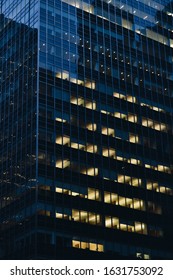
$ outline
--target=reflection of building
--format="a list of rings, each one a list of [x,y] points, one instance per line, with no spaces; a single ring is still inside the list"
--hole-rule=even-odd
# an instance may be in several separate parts
[[[1,235],[0,245],[2,249],[2,258],[67,258],[124,259],[145,258],[171,259],[173,255],[172,239],[173,227],[171,223],[173,216],[172,156],[173,152],[171,145],[173,139],[172,132],[172,90],[173,82],[172,69],[173,55],[172,10],[169,1],[155,1],[121,1],[111,0],[99,1],[75,0],[37,1],[27,1],[20,10],[20,1],[16,1],[14,11],[10,0],[2,4],[0,35],[2,39],[0,47],[1,71],[0,121],[1,137],[0,157],[1,165],[0,209]],[[29,17],[28,10],[32,13]]]

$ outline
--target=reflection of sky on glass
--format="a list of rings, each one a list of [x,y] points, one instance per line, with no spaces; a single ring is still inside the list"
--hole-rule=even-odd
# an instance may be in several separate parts
[[[133,15],[133,21],[135,25],[135,30],[139,30],[143,29],[147,27],[151,27],[155,26],[158,22],[157,17],[157,12],[159,12],[165,9],[165,5],[166,6],[171,2],[168,0],[163,1],[159,0],[152,1],[150,0],[102,0],[100,1],[105,2],[109,5],[111,5],[123,11],[125,11]],[[109,17],[109,20],[114,22],[116,20],[111,17],[111,12],[109,16],[107,16],[106,16],[104,11],[101,8],[101,11],[98,4],[97,6],[97,1],[91,0],[62,0],[62,2],[64,2],[77,8],[79,8],[91,13],[96,14],[103,17],[103,18],[107,18]]]
[[[7,1],[5,0],[1,2],[1,13],[2,13],[7,17],[16,21],[17,22],[23,23],[32,27],[37,27],[36,21],[37,22],[36,18],[38,18],[38,9],[39,5],[38,4],[38,0],[9,0]]]

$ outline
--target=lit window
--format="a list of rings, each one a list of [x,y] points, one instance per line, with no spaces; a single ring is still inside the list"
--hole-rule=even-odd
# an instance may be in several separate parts
[[[95,81],[85,81],[85,87],[92,89],[95,89],[96,85],[95,86]]]
[[[59,118],[54,119],[59,122],[65,123],[67,121],[65,119]]]
[[[88,144],[86,145],[84,150],[90,153],[97,153],[97,145]]]
[[[91,168],[86,168],[81,170],[81,173],[84,174],[91,176],[97,176],[98,174],[98,168],[97,168],[89,167]]]
[[[63,213],[60,213],[56,212],[56,216],[55,214],[56,218],[61,219],[71,220],[71,216]]]
[[[57,160],[56,163],[56,167],[59,168],[65,168],[69,166],[70,164],[70,160],[66,159],[64,160]]]
[[[132,22],[130,22],[130,21],[126,19],[122,19],[122,26],[125,28],[132,30],[132,26],[133,26]]]
[[[67,136],[62,136],[64,137],[58,136],[56,139],[56,144],[65,145],[69,145],[70,143],[70,138]]]
[[[107,149],[109,148],[102,148],[102,155],[106,157],[109,157],[115,159],[116,157],[116,153],[114,149],[112,148]]]
[[[104,201],[105,203],[109,203],[118,205],[118,195],[114,193],[106,192],[104,192]]]
[[[138,187],[142,185],[141,184],[142,180],[138,178],[132,178],[130,184],[129,182],[130,185]]]
[[[115,112],[117,113],[114,113],[114,116],[121,119],[127,120],[128,119],[127,115],[119,112]]]
[[[94,213],[81,210],[74,210],[73,208],[72,213],[72,218],[75,222],[76,221],[84,223],[95,224],[100,224],[101,222],[101,218],[99,214]]]
[[[129,142],[134,143],[139,143],[139,136],[131,133],[129,135]]]
[[[129,114],[128,117],[128,121],[130,122],[137,123],[137,116],[133,114]]]
[[[110,136],[115,137],[115,133],[114,129],[105,127],[102,127],[102,134]]]
[[[139,222],[135,222],[135,232],[142,234],[147,234],[147,225],[143,223]]]
[[[81,98],[71,97],[71,103],[79,106],[83,106],[89,109],[96,110],[96,102],[92,100],[93,101],[85,100],[84,98],[80,97]]]
[[[93,200],[100,201],[101,197],[100,192],[98,189],[90,188],[88,188],[88,199]]]
[[[119,219],[117,217],[105,216],[105,227],[117,229],[119,228]]]
[[[93,251],[103,252],[104,250],[104,248],[102,244],[95,243],[91,242],[85,242],[74,240],[72,240],[72,247],[80,249],[87,249]]]
[[[97,125],[93,123],[89,123],[91,124],[87,124],[86,127],[87,129],[92,131],[96,131],[97,127]]]
[[[128,102],[135,103],[137,102],[136,97],[128,95],[127,94],[126,98]]]
[[[135,165],[141,165],[141,161],[137,159],[131,158],[132,159],[128,159],[128,162]]]

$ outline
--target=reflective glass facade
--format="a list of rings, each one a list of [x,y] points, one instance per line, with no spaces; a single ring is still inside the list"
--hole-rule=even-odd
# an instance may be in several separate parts
[[[121,1],[111,0],[100,1],[78,0],[37,0],[13,1],[1,1],[0,36],[0,87],[1,91],[0,100],[0,166],[1,170],[0,203],[1,231],[0,250],[1,258],[100,259],[173,259],[172,235],[173,231],[172,221],[173,217],[173,151],[172,147],[173,139],[172,121],[173,105],[173,2],[157,0],[156,1],[142,0]]]

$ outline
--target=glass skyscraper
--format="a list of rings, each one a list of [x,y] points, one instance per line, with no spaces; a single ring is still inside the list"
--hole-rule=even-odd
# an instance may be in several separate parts
[[[166,0],[51,0],[1,0],[0,5],[0,182],[0,259],[165,259],[173,259],[173,123],[173,2]]]

